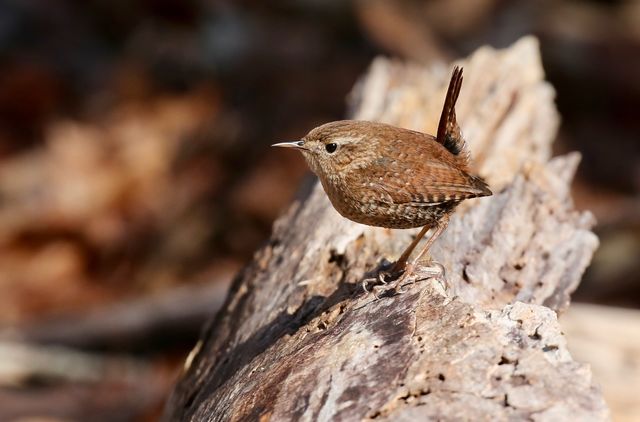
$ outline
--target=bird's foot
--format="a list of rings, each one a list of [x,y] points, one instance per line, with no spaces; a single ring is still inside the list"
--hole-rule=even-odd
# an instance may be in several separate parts
[[[403,288],[418,281],[429,279],[436,279],[440,284],[445,292],[448,290],[445,269],[443,265],[435,261],[426,266],[419,266],[415,263],[407,263],[402,274],[384,272],[380,272],[376,278],[369,278],[363,282],[363,287],[367,293],[374,295],[378,299],[383,295],[389,292],[393,291],[398,294],[405,293],[408,289]],[[379,281],[379,284],[374,285],[370,291],[364,286],[367,281]],[[396,277],[389,280],[387,277],[392,277]]]
[[[399,288],[397,292],[402,293],[407,292],[401,288],[406,285],[415,283],[415,282],[427,279],[434,279],[438,281],[445,292],[448,290],[448,284],[446,278],[446,272],[443,265],[435,261],[431,261],[427,266],[419,266],[414,263],[408,265],[408,270],[410,266],[411,273],[407,270],[399,280],[408,278],[409,283],[398,283]],[[409,277],[409,275],[413,275],[413,277]]]
[[[378,300],[380,297],[380,293],[392,289],[385,289],[390,283],[394,283],[400,277],[404,270],[402,268],[399,272],[394,265],[394,267],[379,270],[374,276],[365,278],[362,282],[362,286],[364,291],[369,294],[373,294]],[[369,285],[372,285],[371,289],[368,288]]]

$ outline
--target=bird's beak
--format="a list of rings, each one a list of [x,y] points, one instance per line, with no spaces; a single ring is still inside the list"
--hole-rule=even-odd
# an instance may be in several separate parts
[[[270,145],[273,147],[282,147],[300,149],[304,150],[308,149],[304,147],[304,141],[300,140],[295,141],[283,142]]]

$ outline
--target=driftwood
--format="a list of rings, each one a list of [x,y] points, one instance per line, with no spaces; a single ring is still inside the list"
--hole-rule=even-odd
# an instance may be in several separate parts
[[[526,38],[504,51],[483,48],[464,62],[465,78],[457,110],[462,129],[473,153],[478,172],[487,178],[496,195],[466,203],[454,216],[449,227],[430,253],[447,268],[448,292],[435,280],[416,277],[405,293],[376,300],[364,294],[359,284],[368,273],[398,256],[416,231],[388,230],[355,224],[337,215],[317,184],[276,223],[271,239],[233,283],[226,304],[206,330],[185,365],[185,370],[166,408],[166,420],[356,420],[368,418],[386,420],[606,420],[609,414],[599,389],[593,385],[588,367],[571,359],[554,312],[565,309],[599,241],[590,230],[594,220],[588,212],[574,211],[568,188],[580,158],[575,154],[549,159],[558,124],[551,86],[544,81],[536,39]],[[450,68],[442,66],[425,68],[377,59],[352,96],[352,118],[382,121],[434,134]]]

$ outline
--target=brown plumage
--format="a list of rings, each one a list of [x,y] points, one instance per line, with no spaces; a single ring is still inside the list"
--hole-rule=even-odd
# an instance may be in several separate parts
[[[381,123],[347,120],[328,123],[313,129],[299,141],[275,144],[299,149],[312,169],[318,176],[332,204],[341,215],[354,221],[368,225],[392,228],[405,228],[424,227],[416,240],[407,249],[395,265],[394,270],[402,269],[414,247],[430,226],[437,229],[416,260],[420,258],[446,226],[448,217],[463,199],[492,195],[487,185],[480,177],[469,174],[469,155],[456,120],[455,105],[462,83],[462,69],[455,67],[445,100],[436,137],[426,134]]]

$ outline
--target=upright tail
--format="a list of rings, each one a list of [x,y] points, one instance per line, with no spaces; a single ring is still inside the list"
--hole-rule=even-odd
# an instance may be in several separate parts
[[[447,92],[438,128],[437,136],[436,140],[444,146],[449,152],[455,156],[460,167],[469,177],[467,181],[468,185],[467,198],[493,195],[487,183],[480,176],[474,176],[469,174],[469,166],[470,158],[456,118],[455,105],[459,95],[463,79],[462,74],[462,68],[456,66],[453,71]]]
[[[453,71],[448,89],[439,123],[437,135],[437,141],[443,145],[446,149],[454,155],[463,155],[463,160],[468,161],[468,156],[466,158],[465,143],[462,137],[461,132],[456,119],[455,109],[455,105],[459,95],[463,79],[462,74],[462,68],[456,66]]]

